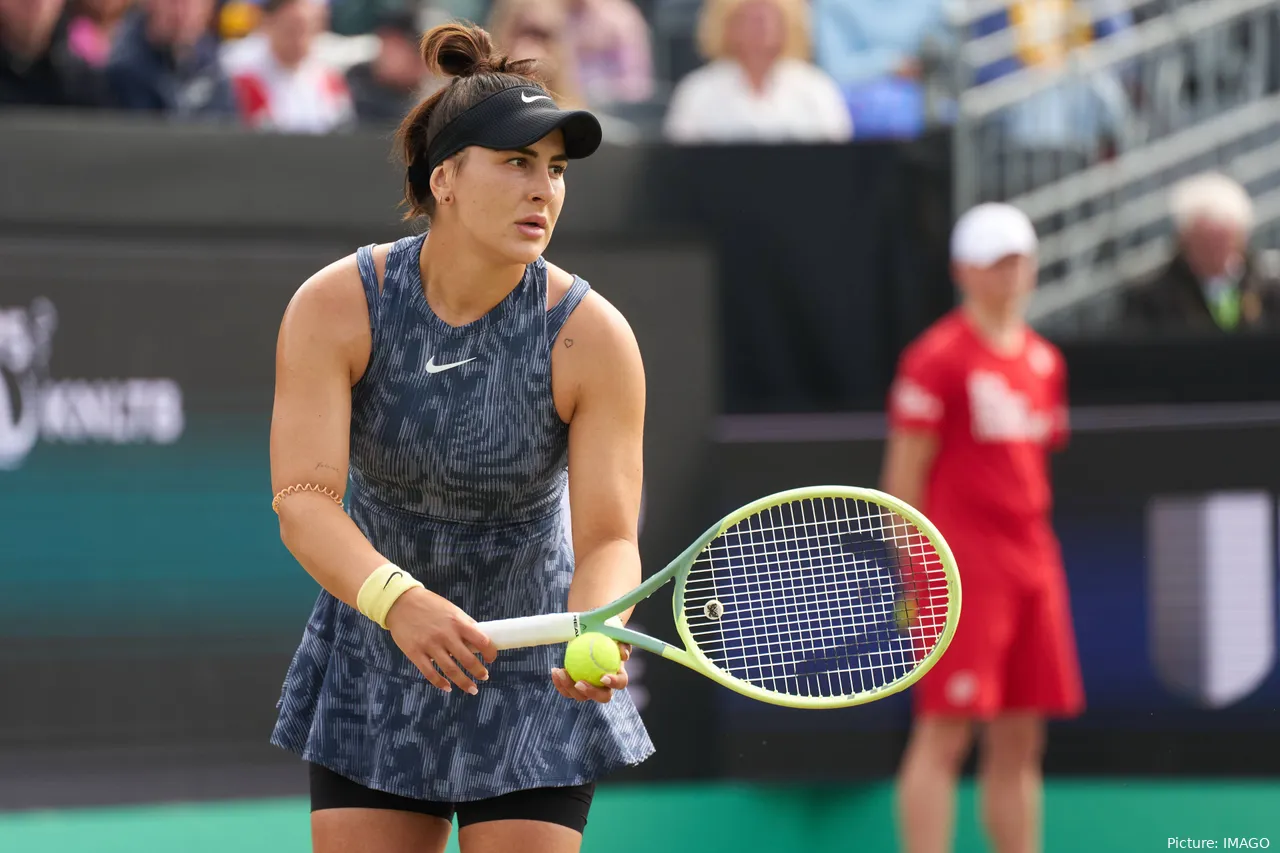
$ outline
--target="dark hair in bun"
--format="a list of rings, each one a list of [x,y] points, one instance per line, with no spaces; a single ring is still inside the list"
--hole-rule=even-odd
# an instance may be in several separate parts
[[[402,122],[397,133],[397,149],[406,170],[419,160],[425,163],[429,146],[441,129],[470,108],[491,95],[511,87],[534,85],[550,93],[535,60],[513,60],[496,51],[488,33],[478,26],[452,23],[435,27],[426,34],[421,43],[421,53],[427,69],[436,75],[453,79],[413,108]],[[405,186],[406,218],[429,217],[435,212],[435,198],[426,187],[415,188],[406,176]]]

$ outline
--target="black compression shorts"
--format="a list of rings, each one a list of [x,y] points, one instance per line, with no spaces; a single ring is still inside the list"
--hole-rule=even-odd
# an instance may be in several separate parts
[[[354,808],[393,810],[429,815],[451,821],[456,813],[460,828],[470,824],[500,820],[532,820],[562,825],[581,833],[585,828],[594,792],[594,784],[530,789],[472,802],[455,803],[420,800],[373,790],[312,762],[310,768],[311,810]]]

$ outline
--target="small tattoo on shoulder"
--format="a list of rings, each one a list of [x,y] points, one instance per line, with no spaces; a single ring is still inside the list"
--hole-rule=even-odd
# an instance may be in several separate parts
[[[323,469],[332,471],[336,473],[340,473],[338,468],[334,466],[321,462],[315,466],[315,470],[319,470]]]
[[[564,341],[565,348],[569,348],[573,347],[574,343],[573,339],[566,338]]]

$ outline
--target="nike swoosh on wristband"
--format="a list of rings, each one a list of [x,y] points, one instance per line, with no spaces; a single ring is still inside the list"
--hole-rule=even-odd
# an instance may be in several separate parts
[[[434,356],[432,356],[424,367],[428,374],[433,374],[445,371],[465,364],[476,359],[475,357],[460,361],[447,364],[437,365],[434,362]]]

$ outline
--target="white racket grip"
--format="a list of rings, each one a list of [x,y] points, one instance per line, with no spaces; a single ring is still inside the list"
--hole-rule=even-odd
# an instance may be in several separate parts
[[[573,640],[579,633],[578,613],[557,613],[482,622],[476,626],[486,634],[499,650],[553,644]]]

